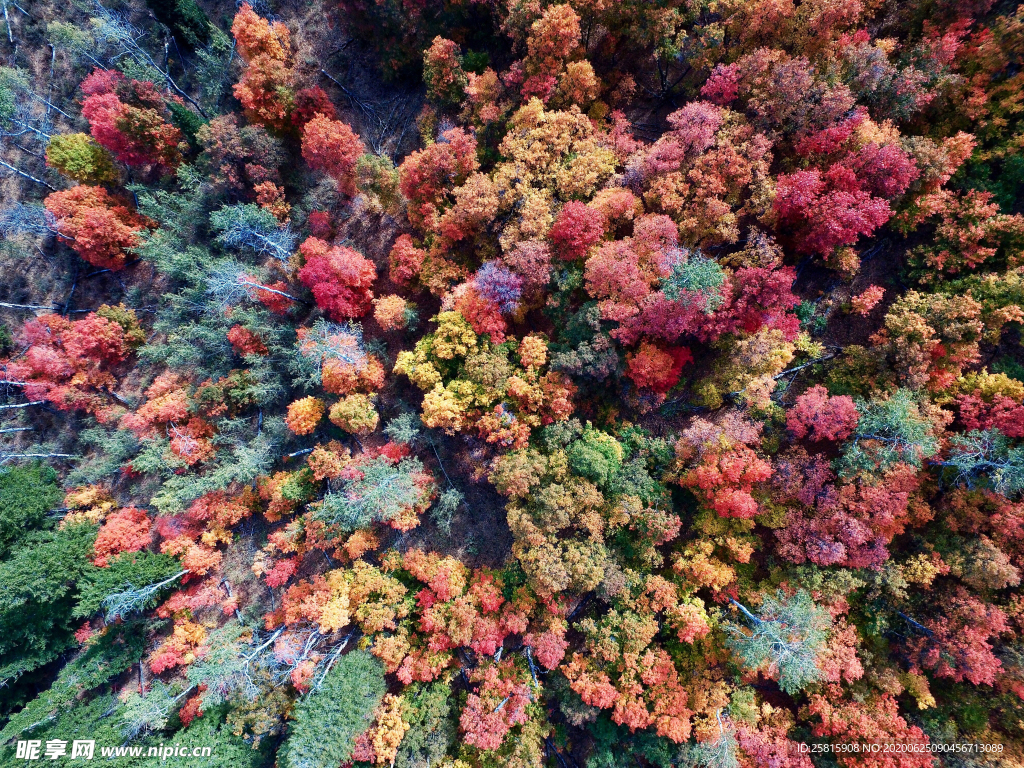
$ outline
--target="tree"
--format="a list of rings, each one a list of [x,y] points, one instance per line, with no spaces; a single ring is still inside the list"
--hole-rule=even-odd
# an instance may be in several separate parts
[[[767,174],[771,139],[756,130],[734,111],[698,100],[667,116],[671,128],[651,146],[644,159],[642,169],[645,180],[644,200],[653,211],[667,214],[678,224],[682,244],[689,246],[707,246],[736,241],[739,235],[739,217],[746,212],[745,198],[749,190],[755,200],[761,193],[759,180]],[[689,179],[699,179],[700,183],[690,183]]]
[[[997,428],[984,431],[973,430],[963,435],[955,435],[951,437],[949,455],[940,465],[953,471],[955,483],[961,483],[970,488],[981,483],[990,484],[997,492],[1012,498],[1024,490],[1024,446],[1014,446]]]
[[[108,563],[110,557],[124,552],[134,552],[147,548],[152,542],[151,522],[145,511],[130,506],[113,513],[105,519],[97,535],[94,545],[94,564],[104,568]]]
[[[442,135],[443,141],[436,142],[407,156],[399,167],[399,181],[401,192],[409,201],[410,205],[408,213],[410,222],[422,230],[432,229],[436,224],[440,209],[446,200],[447,193],[454,186],[462,183],[480,166],[476,156],[477,143],[472,134],[459,128],[452,128]]]
[[[78,599],[78,583],[93,567],[89,561],[96,530],[94,525],[81,523],[51,532],[43,531],[28,534],[19,541],[0,564],[0,680],[13,680],[56,659],[65,650],[77,645],[73,635],[79,624],[71,616]]]
[[[816,736],[828,738],[834,743],[866,743],[875,744],[898,743],[917,746],[927,746],[928,738],[919,727],[909,725],[900,715],[897,700],[889,693],[877,694],[862,702],[852,700],[844,695],[839,686],[828,686],[823,693],[811,694],[808,713],[821,720],[813,725],[813,732]],[[928,751],[909,749],[892,756],[879,751],[839,757],[838,763],[845,768],[931,768],[935,760]]]
[[[170,122],[170,114],[165,99],[157,91],[153,83],[129,80],[119,73],[96,68],[80,85],[86,97],[82,104],[82,114],[89,121],[92,137],[103,147],[112,152],[119,161],[129,165],[153,165],[163,169],[172,169],[180,162],[184,145],[181,131]]]
[[[426,254],[424,250],[414,247],[412,237],[404,233],[397,238],[389,254],[389,276],[392,281],[401,286],[407,285],[418,276]]]
[[[833,487],[833,476],[827,464],[819,456],[812,460],[798,453],[776,467],[777,485],[781,485],[779,499],[794,503],[783,527],[776,532],[779,554],[792,562],[801,563],[807,560],[821,566],[842,564],[848,567],[868,567],[880,565],[889,558],[888,544],[908,526],[922,523],[930,517],[929,509],[920,503],[916,494],[920,485],[917,469],[907,464],[897,463],[877,475],[869,463],[858,480]]]
[[[296,237],[287,224],[283,224],[269,211],[257,205],[246,204],[242,205],[226,205],[213,212],[210,217],[210,225],[217,233],[216,241],[229,248],[247,248],[260,255],[269,255],[281,261],[287,261],[294,251]]]
[[[491,343],[496,344],[504,343],[507,325],[502,315],[501,305],[481,294],[475,284],[466,284],[458,292],[455,309],[469,324],[477,336],[487,336]]]
[[[231,344],[236,353],[242,356],[258,356],[267,355],[269,350],[257,334],[240,325],[235,325],[230,328],[227,334],[227,339]]]
[[[57,474],[50,468],[38,462],[19,467],[9,466],[0,471],[0,559],[4,558],[20,538],[27,532],[42,527],[48,511],[61,500],[60,491],[56,484]]]
[[[758,514],[760,506],[751,494],[755,486],[771,477],[771,465],[760,459],[747,444],[757,433],[730,435],[727,430],[718,429],[700,419],[684,432],[676,447],[677,457],[684,460],[695,454],[699,461],[696,466],[681,473],[679,481],[682,486],[693,489],[707,505],[721,516],[748,519]]]
[[[362,316],[370,310],[373,294],[370,289],[377,275],[373,263],[353,249],[343,246],[331,246],[324,241],[310,237],[299,248],[307,263],[299,271],[299,279],[311,289],[318,305],[333,319],[340,320]]]
[[[154,13],[159,21],[169,27],[184,47],[194,50],[208,44],[211,33],[209,20],[194,0],[147,0],[146,4]]]
[[[292,71],[290,34],[286,26],[280,22],[269,22],[257,15],[249,4],[245,2],[235,15],[231,29],[239,55],[248,64],[242,77],[233,90],[251,120],[276,130],[283,130],[287,125],[294,106],[293,75]]]
[[[690,738],[692,712],[690,698],[670,655],[655,639],[658,629],[657,609],[650,605],[632,611],[620,603],[598,622],[588,619],[580,623],[586,637],[586,653],[576,652],[562,669],[572,688],[587,706],[611,710],[611,722],[628,727],[632,734],[652,726],[657,734],[677,744],[685,742]]]
[[[895,368],[905,386],[915,388],[926,384],[937,389],[950,384],[957,379],[965,367],[978,359],[979,344],[984,328],[981,318],[982,306],[969,295],[949,296],[908,291],[889,307],[882,329],[872,337],[872,342],[882,347],[893,356]]]
[[[885,289],[875,285],[871,285],[861,293],[851,298],[852,309],[863,317],[869,316],[872,310],[882,299],[885,293]]]
[[[1024,392],[1016,379],[1011,379],[1004,374],[992,374],[982,373],[965,377],[958,387],[957,406],[959,410],[959,420],[967,430],[985,430],[996,429],[1008,437],[1014,438],[1024,437],[1024,408],[1021,404],[1024,399]]]
[[[358,737],[353,755],[355,759],[369,761],[376,764],[394,764],[399,747],[409,726],[403,718],[403,710],[407,707],[404,697],[386,694],[373,717],[374,723],[370,728]]]
[[[364,145],[348,124],[340,121],[330,119],[322,114],[317,114],[304,125],[302,136],[302,155],[313,170],[322,170],[336,181],[340,193],[350,196],[356,194],[355,175],[356,163],[366,151]]]
[[[651,268],[641,263],[640,258],[627,239],[602,244],[587,261],[585,269],[586,289],[591,296],[600,300],[598,305],[605,320],[622,321],[639,313],[641,304],[650,293],[657,276]]]
[[[841,441],[850,436],[857,427],[859,415],[856,405],[851,397],[845,395],[830,397],[824,387],[818,385],[809,389],[798,398],[793,408],[787,411],[787,428],[798,439],[807,439],[813,441]]]
[[[418,516],[428,508],[436,490],[432,476],[424,470],[421,462],[415,458],[403,458],[396,461],[382,455],[372,458],[363,454],[350,464],[341,482],[339,491],[328,493],[314,516],[326,523],[338,525],[345,531],[352,531],[367,527],[374,521],[386,523],[399,530],[408,530],[417,526],[419,522]]]
[[[84,700],[89,692],[98,689],[111,679],[125,672],[141,658],[146,646],[142,623],[132,623],[113,628],[90,641],[86,648],[61,669],[49,687],[11,717],[0,734],[0,741],[4,741],[26,732],[35,736],[39,735],[38,729],[59,719],[62,713],[74,709],[77,702]]]
[[[669,350],[662,349],[647,341],[643,341],[637,351],[629,355],[627,365],[627,374],[638,387],[645,388],[661,394],[666,393],[678,383],[683,366],[692,360],[692,355],[687,347],[680,347]]]
[[[79,587],[80,596],[74,610],[74,616],[88,618],[102,611],[107,621],[126,620],[135,613],[151,609],[172,590],[178,581],[185,573],[178,562],[171,556],[142,550],[115,555],[107,559],[103,567],[88,569]]]
[[[392,294],[374,300],[374,316],[381,328],[387,331],[401,330],[410,325],[410,321],[415,321],[416,315],[415,309],[399,296]]]
[[[128,257],[127,250],[141,244],[140,234],[151,225],[149,221],[131,210],[100,187],[83,185],[49,195],[43,203],[54,218],[55,227],[60,237],[85,260],[97,267],[118,270],[124,266]]]
[[[524,93],[528,93],[546,96],[550,95],[539,85],[547,78],[554,78],[568,63],[569,57],[575,53],[581,42],[580,18],[569,4],[558,4],[547,7],[541,17],[531,25],[527,39],[527,55],[526,60],[527,70],[531,76],[524,85]]]
[[[673,288],[671,280],[664,282],[662,290],[649,293],[637,312],[630,314],[611,335],[626,344],[633,344],[643,335],[674,343],[686,334],[704,342],[717,340],[724,334],[738,331],[753,334],[763,329],[781,331],[785,339],[793,339],[798,333],[798,320],[790,311],[800,303],[791,291],[795,272],[789,267],[767,266],[743,267],[721,279],[721,270],[698,260],[696,270],[683,269],[678,277],[684,281]]]
[[[423,80],[427,88],[427,95],[429,99],[443,106],[460,106],[465,99],[465,89],[468,84],[467,76],[462,67],[463,62],[458,44],[437,35],[423,55]]]
[[[288,413],[286,419],[289,429],[297,435],[306,435],[314,431],[325,413],[324,402],[312,396],[293,401],[288,407]]]
[[[852,476],[859,471],[886,472],[901,463],[920,468],[922,461],[938,453],[938,445],[935,434],[936,426],[928,412],[922,409],[922,404],[912,391],[900,388],[889,396],[867,402],[857,401],[857,409],[860,415],[856,431],[844,448],[844,454],[839,464],[841,474]]]
[[[291,117],[292,122],[297,130],[302,132],[306,125],[319,114],[329,119],[336,119],[337,112],[327,93],[317,85],[300,89],[295,93],[294,108]]]
[[[577,201],[571,201],[562,207],[551,228],[549,235],[557,254],[563,259],[574,260],[585,256],[591,247],[597,244],[605,234],[606,223],[602,214],[594,208]]]
[[[728,628],[732,636],[728,643],[748,671],[765,671],[769,676],[777,679],[781,689],[792,695],[821,678],[819,659],[824,652],[831,627],[831,621],[827,611],[817,606],[806,591],[801,590],[788,597],[781,592],[775,595],[766,595],[756,616],[735,600],[730,601],[743,613],[750,625],[747,629],[731,623]]]
[[[817,169],[779,176],[775,208],[780,223],[795,228],[798,249],[805,252],[827,255],[839,246],[855,244],[859,236],[866,236],[887,222],[891,214],[890,205],[884,200],[873,196],[863,189],[849,189],[846,176],[838,171],[824,175]]]
[[[358,324],[335,324],[318,319],[311,328],[299,328],[297,332],[297,346],[299,354],[295,360],[294,370],[309,387],[323,385],[327,391],[337,394],[345,394],[358,390],[375,391],[383,382],[383,371],[376,359],[367,354],[363,345],[362,327]]]
[[[55,135],[47,146],[46,153],[47,165],[57,170],[65,176],[82,184],[94,185],[111,183],[117,180],[118,175],[109,152],[91,137],[81,133]]]
[[[456,728],[452,714],[453,706],[451,688],[445,683],[435,683],[427,685],[413,685],[407,695],[408,706],[402,709],[402,717],[410,725],[399,747],[395,762],[396,768],[426,768],[442,760],[456,738]]]
[[[264,127],[258,124],[239,126],[237,115],[230,113],[215,117],[197,130],[196,138],[203,151],[197,160],[197,166],[204,171],[210,184],[218,191],[242,191],[248,186],[268,181],[280,183],[279,168],[286,162],[281,140],[272,137]]]
[[[367,435],[375,430],[379,422],[379,416],[371,401],[366,395],[358,393],[348,395],[333,405],[328,414],[329,420],[338,427],[357,435]]]
[[[379,661],[365,651],[356,650],[339,658],[315,684],[310,695],[297,705],[293,714],[294,720],[278,759],[288,768],[331,768],[349,760],[357,737],[371,724],[371,717],[386,692],[383,669]]]
[[[114,321],[100,313],[113,308],[103,307],[79,321],[69,321],[55,314],[45,315],[25,323],[20,338],[26,348],[25,356],[8,364],[7,376],[26,382],[25,393],[32,398],[46,400],[65,410],[87,410],[104,422],[119,414],[119,408],[107,395],[117,382],[110,370],[129,357],[138,342],[138,322],[133,312],[113,313]]]
[[[531,699],[529,686],[524,679],[523,671],[509,659],[497,664],[489,664],[475,671],[470,679],[480,684],[478,693],[470,693],[460,719],[460,726],[466,743],[484,751],[496,750],[501,746],[512,727],[528,721],[527,707]]]
[[[483,298],[497,305],[503,314],[513,314],[519,306],[523,290],[523,279],[500,262],[491,261],[483,264],[474,277],[473,285],[477,293]]]
[[[990,193],[973,191],[962,196],[941,190],[922,201],[923,212],[934,213],[938,218],[932,242],[915,248],[912,253],[913,260],[920,265],[921,283],[935,282],[941,275],[974,271],[984,266],[990,268],[1016,264],[1024,242],[1024,216],[1002,214]]]

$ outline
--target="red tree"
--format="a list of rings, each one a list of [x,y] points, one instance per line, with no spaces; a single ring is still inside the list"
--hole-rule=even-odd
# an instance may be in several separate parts
[[[117,384],[110,368],[127,358],[133,348],[123,325],[95,313],[91,313],[81,320],[72,322],[54,314],[27,321],[18,340],[27,347],[23,357],[7,364],[7,378],[26,382],[24,392],[29,398],[51,401],[63,410],[86,410],[102,421],[115,413],[114,403],[105,394]]]
[[[168,121],[170,116],[163,96],[158,93],[153,83],[129,80],[118,73],[97,69],[81,83],[81,88],[86,97],[82,105],[82,114],[89,121],[92,135],[100,145],[112,152],[120,161],[130,165],[155,165],[173,169],[181,160],[182,133]]]
[[[515,666],[510,659],[497,664],[489,664],[472,672],[471,680],[480,684],[477,692],[469,695],[460,719],[460,725],[464,735],[465,742],[482,750],[494,750],[500,747],[511,728],[528,720],[527,707],[531,700],[530,687],[524,679],[522,671]]]
[[[477,142],[472,134],[460,128],[452,128],[444,133],[441,140],[409,155],[399,167],[399,181],[401,192],[409,201],[408,217],[414,225],[424,230],[432,229],[436,224],[440,209],[449,191],[465,182],[469,175],[480,167],[476,156]]]
[[[860,235],[869,235],[877,228],[887,222],[891,214],[889,204],[883,199],[872,197],[870,193],[849,183],[849,170],[836,167],[823,174],[817,169],[799,171],[778,177],[775,208],[780,224],[796,230],[794,235],[798,251],[827,255],[838,246],[854,244]]]
[[[565,260],[574,260],[584,256],[592,246],[596,245],[604,236],[606,224],[605,218],[601,212],[580,202],[572,201],[563,206],[550,230],[549,235],[557,255]]]
[[[710,507],[722,517],[752,518],[759,513],[759,505],[751,494],[753,486],[772,477],[771,465],[756,456],[752,450],[743,444],[737,444],[732,447],[704,452],[700,465],[682,475],[680,484],[693,490],[707,502]]]
[[[938,677],[949,678],[957,682],[966,680],[975,685],[992,685],[1002,665],[992,650],[992,639],[1011,630],[1005,614],[998,606],[983,602],[964,591],[942,601],[944,615],[921,622],[927,629],[908,643],[913,661],[912,671],[930,670]]]
[[[928,745],[928,738],[918,726],[909,726],[899,714],[899,706],[895,698],[886,693],[873,696],[862,702],[847,699],[838,685],[828,685],[824,693],[811,695],[808,710],[811,715],[822,719],[812,727],[815,736],[829,738],[836,744],[870,743],[875,744]],[[840,752],[837,761],[844,768],[932,768],[934,761],[931,752],[910,749],[900,752],[887,752],[881,749],[877,752],[864,752],[846,755]]]
[[[318,85],[301,89],[295,93],[294,106],[291,117],[294,126],[300,131],[316,116],[320,115],[330,120],[336,119],[337,113],[335,108],[328,95]]]
[[[642,301],[638,315],[628,318],[612,334],[624,344],[632,344],[645,335],[674,343],[683,336],[692,336],[702,342],[715,341],[723,335],[741,330],[752,334],[765,327],[782,329],[788,339],[795,338],[799,330],[799,322],[791,310],[800,303],[791,290],[796,271],[788,267],[744,267],[727,276],[718,294],[722,300],[713,311],[707,311],[706,298],[699,293],[671,300],[661,290],[650,294]]]
[[[335,180],[341,193],[350,196],[356,194],[355,175],[355,164],[359,157],[366,152],[362,142],[349,125],[341,121],[333,120],[322,114],[317,114],[304,125],[302,137],[302,156],[314,170],[322,170]]]
[[[810,460],[805,454],[781,459],[775,467],[776,500],[801,502],[791,509],[784,528],[776,531],[779,555],[790,562],[802,563],[808,560],[820,566],[839,565],[855,568],[879,566],[889,558],[887,545],[911,523],[926,521],[930,514],[926,506],[912,504],[912,495],[918,488],[917,470],[906,465],[899,465],[877,481],[866,479],[836,487],[830,485],[833,477],[825,460]]]
[[[598,305],[604,319],[622,321],[639,313],[642,301],[649,295],[656,276],[652,269],[645,267],[628,239],[604,243],[587,261],[585,269],[586,288],[589,294],[600,300]]]
[[[392,281],[403,286],[407,285],[418,276],[427,252],[414,246],[411,236],[407,234],[403,234],[396,239],[389,256],[389,276]]]
[[[638,387],[650,389],[657,393],[666,393],[678,383],[682,367],[688,362],[692,362],[692,356],[689,349],[682,347],[664,350],[645,340],[636,351],[628,357],[627,374]]]
[[[859,419],[858,412],[852,398],[848,396],[829,397],[827,389],[819,385],[811,388],[798,398],[795,405],[787,413],[787,428],[798,439],[806,438],[812,441],[842,441],[854,432]]]
[[[338,320],[360,317],[370,311],[373,295],[370,289],[377,275],[373,263],[351,248],[331,245],[317,238],[310,237],[299,247],[306,263],[299,272],[299,278],[312,291],[318,306],[333,319]]]
[[[55,225],[60,237],[84,259],[95,266],[115,270],[122,268],[127,260],[126,249],[139,245],[139,235],[149,224],[148,220],[133,212],[102,188],[82,185],[67,190],[51,193],[43,203],[55,219]]]
[[[109,557],[124,552],[139,551],[149,546],[152,540],[152,529],[150,520],[146,512],[133,507],[127,507],[109,515],[100,529],[94,543],[94,564],[100,567],[106,567]]]
[[[239,355],[267,355],[268,349],[259,336],[244,327],[239,325],[235,325],[227,332],[227,337],[233,348]]]

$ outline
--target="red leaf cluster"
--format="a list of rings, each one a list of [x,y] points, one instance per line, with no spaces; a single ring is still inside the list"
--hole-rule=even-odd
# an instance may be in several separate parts
[[[370,289],[376,277],[376,270],[373,263],[353,249],[343,246],[332,246],[319,238],[310,237],[301,244],[300,249],[306,263],[299,272],[299,279],[311,289],[318,306],[334,320],[344,320],[363,316],[371,309],[373,294]]]

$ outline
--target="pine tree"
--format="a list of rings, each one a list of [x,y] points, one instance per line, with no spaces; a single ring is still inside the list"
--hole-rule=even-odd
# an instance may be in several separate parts
[[[288,736],[278,756],[279,763],[286,768],[334,768],[350,759],[356,738],[371,725],[371,717],[387,690],[381,663],[366,651],[357,650],[340,657],[328,671],[313,685],[310,695],[296,706]]]

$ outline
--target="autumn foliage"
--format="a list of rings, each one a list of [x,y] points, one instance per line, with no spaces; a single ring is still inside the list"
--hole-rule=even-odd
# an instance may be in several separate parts
[[[65,191],[53,193],[46,198],[45,205],[54,218],[56,231],[82,258],[97,267],[116,270],[122,268],[129,259],[127,250],[140,244],[140,236],[150,223],[136,213],[123,202],[112,196],[102,187],[80,185]]]
[[[350,195],[355,194],[355,163],[365,151],[363,144],[359,138],[346,123],[330,119],[322,114],[316,114],[312,119],[305,123],[302,136],[302,155],[312,169],[324,171],[336,181],[340,193]]]
[[[306,263],[299,272],[299,278],[312,291],[317,303],[332,319],[341,320],[362,316],[369,311],[373,295],[370,289],[376,277],[376,270],[373,263],[353,249],[343,246],[332,246],[324,241],[310,237],[299,247]]]
[[[208,741],[224,765],[479,768],[658,766],[902,768],[1020,760],[1024,711],[1024,356],[1023,11],[991,0],[750,0],[743,2],[341,0],[324,4],[242,2],[224,18],[210,2],[127,0],[11,11],[0,91],[5,201],[0,208],[0,257],[7,269],[0,347],[0,743],[55,746],[82,732],[130,745]],[[965,743],[1003,749],[955,756]]]

